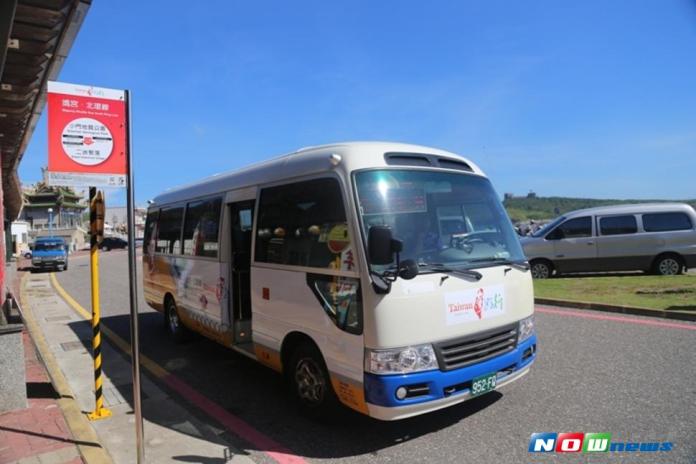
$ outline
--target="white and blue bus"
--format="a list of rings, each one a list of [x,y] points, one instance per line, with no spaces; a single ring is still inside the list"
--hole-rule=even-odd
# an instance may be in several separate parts
[[[299,403],[309,411],[323,412],[340,403],[380,420],[400,419],[447,407],[498,388],[527,374],[536,356],[532,279],[519,240],[488,178],[472,161],[448,152],[427,147],[394,143],[354,142],[308,148],[239,170],[168,191],[155,198],[148,210],[144,246],[144,289],[147,303],[162,313],[171,335],[179,340],[191,329],[285,374]]]

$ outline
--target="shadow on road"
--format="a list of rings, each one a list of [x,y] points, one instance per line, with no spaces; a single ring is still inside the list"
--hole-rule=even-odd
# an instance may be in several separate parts
[[[476,414],[499,400],[504,395],[494,392],[437,412],[394,422],[382,422],[344,408],[329,421],[320,422],[303,416],[292,401],[284,385],[282,376],[241,355],[197,335],[185,344],[175,344],[164,331],[162,314],[154,312],[140,314],[141,352],[194,389],[255,429],[298,455],[314,458],[339,458],[369,454],[376,458],[382,450],[434,432],[465,420],[473,421]],[[186,409],[199,420],[218,429],[224,428],[174,392],[156,377],[148,376],[174,398],[178,398]],[[125,315],[102,317],[102,322],[125,340],[129,340],[129,317]],[[256,449],[252,443],[228,431],[219,435],[225,444],[248,450]],[[82,340],[87,350],[91,351],[90,340],[83,335],[91,333],[90,321],[81,321],[68,324]],[[166,427],[170,425],[161,421],[161,411],[153,410],[143,397],[143,418]],[[128,384],[118,386],[120,394],[132,405],[132,386]],[[110,371],[110,362],[105,358],[103,368],[106,375],[113,378],[124,374]],[[198,456],[177,456],[177,462],[202,462]],[[205,462],[217,463],[223,460],[212,460]]]

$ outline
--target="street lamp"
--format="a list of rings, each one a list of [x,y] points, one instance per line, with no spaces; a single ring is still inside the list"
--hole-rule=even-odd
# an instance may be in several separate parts
[[[52,231],[53,213],[53,208],[48,208],[49,218],[49,236],[53,237],[52,236]]]

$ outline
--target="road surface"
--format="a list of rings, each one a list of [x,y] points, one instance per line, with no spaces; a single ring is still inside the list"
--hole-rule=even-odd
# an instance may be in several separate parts
[[[398,422],[381,422],[347,411],[330,423],[318,423],[300,415],[289,399],[279,374],[199,336],[181,346],[174,343],[164,330],[162,316],[145,305],[140,287],[141,352],[175,375],[202,396],[222,407],[227,414],[249,426],[223,436],[233,445],[245,449],[256,462],[274,462],[273,456],[265,451],[264,442],[280,444],[290,454],[285,462],[292,462],[293,454],[311,463],[396,463],[429,462],[437,463],[546,462],[559,459],[570,462],[568,456],[527,452],[532,432],[611,432],[613,441],[640,442],[673,442],[672,452],[617,453],[572,457],[574,462],[581,458],[596,462],[696,462],[696,324],[606,313],[539,307],[536,318],[539,341],[539,357],[530,374],[501,390],[449,409]],[[125,339],[129,339],[127,254],[123,251],[101,253],[102,322]],[[68,272],[57,273],[59,284],[83,306],[90,310],[89,257],[75,257]],[[217,427],[216,420],[182,398],[191,413]],[[109,359],[104,359],[104,370],[109,375]]]

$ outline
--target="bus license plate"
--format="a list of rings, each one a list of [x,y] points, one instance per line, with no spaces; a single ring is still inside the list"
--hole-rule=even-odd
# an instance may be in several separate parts
[[[492,373],[477,377],[472,380],[471,392],[471,396],[478,396],[489,392],[495,389],[496,385],[497,375],[496,373]]]

